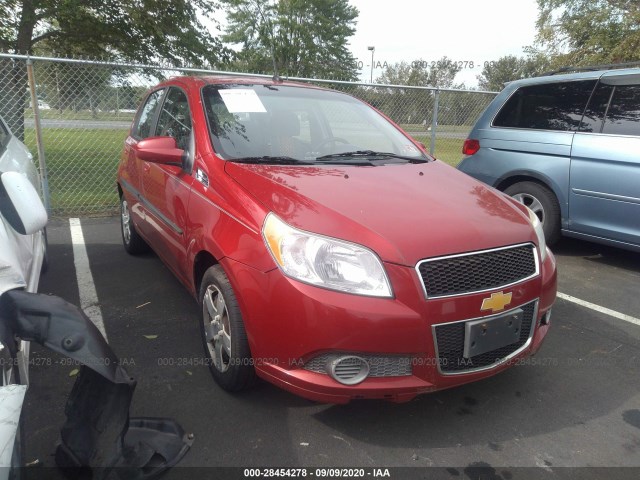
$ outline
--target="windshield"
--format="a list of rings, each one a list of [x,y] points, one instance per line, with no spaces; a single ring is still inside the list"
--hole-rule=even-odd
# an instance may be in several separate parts
[[[203,100],[214,149],[221,158],[228,160],[244,160],[281,161],[313,163],[341,160],[346,163],[353,152],[353,162],[362,162],[363,157],[427,161],[427,158],[411,141],[371,107],[347,95],[338,92],[308,88],[277,85],[208,85],[203,88]]]

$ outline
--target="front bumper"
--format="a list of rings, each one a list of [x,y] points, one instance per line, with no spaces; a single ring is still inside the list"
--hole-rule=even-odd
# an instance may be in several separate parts
[[[408,401],[419,394],[449,388],[489,377],[506,369],[539,349],[549,327],[540,320],[550,311],[556,296],[556,263],[549,251],[538,276],[510,287],[496,290],[512,294],[512,300],[503,313],[534,302],[536,306],[529,339],[504,361],[476,371],[443,372],[434,341],[433,325],[492,316],[481,310],[482,301],[493,292],[426,300],[420,280],[413,268],[392,264],[384,264],[395,292],[393,298],[375,298],[345,294],[308,285],[287,278],[278,269],[263,273],[227,258],[222,263],[237,294],[243,315],[256,373],[262,378],[300,396],[320,402],[345,403],[353,399],[385,399],[398,402]],[[409,359],[412,366],[408,375],[369,377],[356,385],[343,385],[327,374],[306,368],[314,358],[327,353],[363,355],[382,355]]]

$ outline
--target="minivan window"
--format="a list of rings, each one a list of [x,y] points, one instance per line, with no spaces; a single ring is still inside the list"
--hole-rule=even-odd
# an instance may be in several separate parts
[[[596,80],[587,80],[526,86],[519,89],[512,95],[497,115],[493,123],[493,127],[502,127],[565,131],[578,129],[586,106],[595,85]]]
[[[630,85],[626,86],[616,86],[607,112],[602,132],[608,134],[631,135],[640,135],[640,85]]]
[[[613,91],[613,86],[600,83],[593,94],[585,111],[580,131],[586,132],[599,133],[602,131],[602,127],[607,108],[611,99],[611,95]]]
[[[164,91],[163,89],[150,93],[138,117],[137,122],[132,131],[133,136],[141,139],[149,137],[152,132],[152,123],[155,117],[156,111],[159,105],[159,102]]]

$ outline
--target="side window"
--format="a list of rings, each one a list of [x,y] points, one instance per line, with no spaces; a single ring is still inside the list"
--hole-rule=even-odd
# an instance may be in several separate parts
[[[534,85],[520,88],[509,99],[495,118],[493,126],[516,128],[567,131],[578,129],[587,103],[595,85],[595,80]]]
[[[604,117],[607,110],[613,89],[612,85],[599,84],[591,98],[588,106],[585,111],[580,130],[584,132],[601,133]]]
[[[171,87],[163,103],[155,133],[156,136],[169,136],[176,139],[177,147],[184,150],[188,148],[191,129],[191,119],[189,107],[186,95],[181,89]]]
[[[158,91],[151,93],[148,97],[139,115],[136,123],[133,129],[133,136],[141,139],[149,137],[152,133],[151,128],[162,94],[165,90],[158,90]]]
[[[616,86],[608,109],[606,115],[602,133],[625,135],[640,135],[640,85],[629,85],[625,86]]]

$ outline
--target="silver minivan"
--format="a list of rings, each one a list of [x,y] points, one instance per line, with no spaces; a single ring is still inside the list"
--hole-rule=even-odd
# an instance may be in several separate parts
[[[542,222],[548,244],[556,241],[561,234],[640,251],[640,68],[582,72],[533,78],[509,83],[484,112],[472,130],[463,147],[464,157],[458,169],[516,198],[534,211]]]

